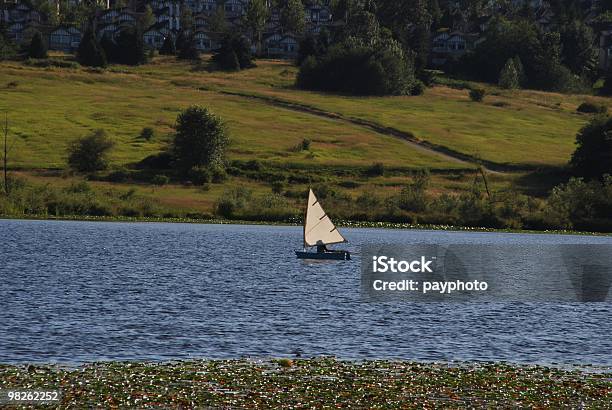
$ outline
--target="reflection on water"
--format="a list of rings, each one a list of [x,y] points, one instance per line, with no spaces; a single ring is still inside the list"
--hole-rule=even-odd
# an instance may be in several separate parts
[[[77,362],[116,359],[149,359],[222,358],[246,356],[290,356],[299,350],[303,356],[330,355],[350,359],[375,358],[397,358],[421,360],[506,360],[515,362],[596,364],[612,365],[611,304],[528,304],[512,303],[470,304],[363,303],[360,298],[359,248],[362,243],[586,243],[611,243],[612,238],[598,237],[353,229],[345,230],[353,260],[348,262],[307,262],[296,259],[292,251],[301,247],[302,227],[285,227],[25,221],[0,221],[0,257],[0,362]]]

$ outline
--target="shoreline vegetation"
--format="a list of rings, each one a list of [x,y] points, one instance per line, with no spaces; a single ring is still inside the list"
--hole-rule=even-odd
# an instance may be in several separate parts
[[[460,83],[439,73],[421,96],[358,97],[300,90],[295,85],[298,67],[286,61],[258,60],[255,67],[235,72],[203,70],[201,66],[165,56],[156,56],[144,66],[113,65],[99,71],[83,67],[41,66],[15,61],[0,62],[6,85],[0,84],[0,110],[7,110],[3,132],[11,149],[8,158],[8,179],[0,196],[0,215],[69,218],[148,218],[168,220],[231,220],[291,223],[300,220],[307,191],[312,188],[335,220],[353,221],[349,226],[401,227],[433,229],[568,232],[612,232],[611,202],[612,178],[578,179],[569,165],[580,130],[590,130],[588,135],[607,127],[578,109],[588,103],[604,112],[612,105],[609,99],[590,95],[571,95],[525,90],[507,90],[490,84]],[[487,100],[476,103],[468,96],[475,87],[486,87]],[[71,57],[60,53],[48,61],[72,62]],[[204,135],[198,131],[209,128],[215,132]]]
[[[217,225],[274,226],[302,226],[303,222],[299,220],[292,221],[238,220],[215,218],[210,219],[202,218],[174,217],[144,217],[110,216],[66,215],[61,216],[41,215],[0,215],[0,220],[49,221],[103,222],[130,223],[170,223]],[[586,236],[599,236],[603,237],[612,236],[612,233],[564,230],[538,230],[516,229],[503,229],[480,227],[472,227],[445,225],[435,225],[383,222],[375,222],[338,220],[334,223],[341,228],[390,229],[460,232],[491,233],[540,234]]]
[[[373,408],[461,408],[470,407],[503,408],[529,407],[534,408],[606,408],[610,403],[612,391],[609,369],[591,367],[563,369],[536,365],[518,365],[503,363],[430,363],[376,360],[360,361],[344,361],[326,357],[306,359],[271,359],[199,360],[160,362],[95,362],[72,368],[49,365],[0,365],[0,389],[27,390],[61,390],[61,400],[56,408],[93,407],[183,408],[203,406],[242,408],[314,408],[351,406]]]

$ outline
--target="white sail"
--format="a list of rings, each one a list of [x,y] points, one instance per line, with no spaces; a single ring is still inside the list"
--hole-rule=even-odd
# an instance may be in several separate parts
[[[341,235],[327,214],[326,214],[312,190],[309,193],[308,202],[305,220],[304,233],[304,242],[306,246],[310,246],[325,245],[346,242],[345,238]]]

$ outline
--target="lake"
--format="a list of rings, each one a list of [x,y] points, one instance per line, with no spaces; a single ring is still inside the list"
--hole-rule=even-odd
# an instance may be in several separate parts
[[[575,364],[612,365],[612,306],[608,303],[469,303],[459,304],[395,302],[367,303],[361,301],[359,247],[366,243],[472,243],[493,244],[532,243],[611,244],[612,237],[367,229],[344,229],[348,249],[356,253],[350,262],[307,263],[296,259],[292,250],[301,247],[302,227],[0,220],[0,363],[33,362],[75,364],[98,360],[164,360],[205,358],[280,357],[332,355],[344,359],[403,359],[425,361],[473,360],[547,364]]]

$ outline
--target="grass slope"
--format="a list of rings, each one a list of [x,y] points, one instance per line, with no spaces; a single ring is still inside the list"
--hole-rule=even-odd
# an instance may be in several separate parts
[[[33,168],[63,168],[65,161],[65,149],[69,142],[97,128],[104,128],[118,143],[112,155],[114,164],[134,163],[161,149],[167,141],[177,114],[189,105],[196,104],[206,106],[225,120],[232,136],[232,143],[229,154],[231,159],[258,159],[266,161],[304,164],[369,165],[376,159],[393,166],[441,168],[455,168],[461,165],[432,154],[417,151],[398,139],[378,134],[363,128],[303,113],[299,113],[251,100],[207,90],[201,86],[186,87],[182,81],[164,79],[163,69],[156,76],[115,72],[93,73],[82,70],[55,69],[51,70],[4,64],[0,68],[0,111],[9,111],[11,132],[18,137],[12,166],[24,169]],[[139,131],[146,126],[152,126],[160,137],[151,143],[138,139]],[[306,137],[313,141],[311,152],[296,152],[292,149]],[[198,73],[192,83],[203,81],[207,75]],[[188,66],[182,65],[183,75],[188,78],[191,74]],[[17,86],[7,87],[8,83],[17,83]]]
[[[529,91],[507,91],[490,88],[484,103],[470,103],[466,91],[438,85],[419,97],[385,97],[359,98],[301,91],[293,88],[297,69],[285,61],[259,60],[257,68],[234,73],[206,71],[206,62],[195,65],[160,56],[150,64],[137,67],[113,66],[104,71],[81,68],[39,68],[17,62],[0,62],[0,112],[7,110],[11,137],[16,136],[10,166],[32,182],[66,187],[75,181],[74,177],[48,170],[65,168],[66,148],[71,141],[98,128],[104,128],[117,143],[112,153],[112,167],[127,166],[165,148],[170,140],[177,113],[191,104],[205,105],[225,120],[232,136],[229,158],[233,160],[259,160],[277,167],[297,168],[321,175],[335,188],[354,197],[371,192],[382,194],[396,192],[405,184],[409,169],[427,168],[433,171],[432,188],[435,194],[468,190],[479,176],[474,173],[475,164],[458,161],[350,121],[354,119],[396,129],[449,149],[498,163],[531,166],[562,166],[569,160],[577,131],[590,117],[575,112],[577,105],[587,99],[610,105],[606,99]],[[138,195],[156,201],[180,215],[191,212],[212,213],[215,203],[225,190],[236,185],[248,186],[257,196],[270,193],[270,185],[264,181],[231,177],[224,185],[213,184],[206,189],[176,185],[159,187],[143,184],[115,184],[91,182],[92,187],[102,195],[111,185],[121,190],[135,189]],[[554,182],[548,177],[529,176],[522,173],[496,173],[488,176],[493,190],[511,189],[544,196]],[[403,173],[391,173],[382,177],[368,177],[355,170],[367,167],[375,162],[382,162],[387,169],[404,169]],[[266,97],[313,107],[313,112],[287,108],[262,99],[247,98],[229,93]],[[137,137],[143,127],[154,127],[156,136],[150,143]],[[312,140],[311,151],[299,151],[294,149],[305,138]],[[297,184],[292,189],[305,189],[306,185]],[[338,170],[351,170],[345,177]],[[356,182],[352,187],[341,182]],[[293,205],[302,206],[292,198]]]

